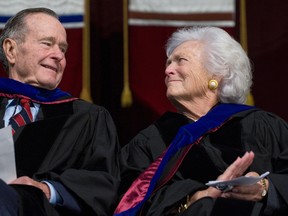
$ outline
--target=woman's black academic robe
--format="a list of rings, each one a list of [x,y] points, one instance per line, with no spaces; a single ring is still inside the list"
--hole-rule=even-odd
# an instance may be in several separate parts
[[[209,134],[204,137],[198,145],[194,145],[186,156],[178,170],[172,179],[154,193],[141,209],[141,215],[151,215],[155,216],[170,215],[175,215],[176,210],[181,203],[185,203],[186,195],[193,195],[196,191],[206,189],[205,183],[211,180],[215,180],[238,156],[242,156],[245,151],[252,151],[256,154],[254,161],[250,168],[251,171],[255,171],[261,174],[267,171],[271,171],[268,177],[270,184],[268,195],[262,202],[258,203],[235,200],[204,198],[191,205],[187,215],[264,215],[264,209],[266,215],[288,215],[288,126],[286,122],[277,116],[267,112],[256,109],[244,111],[234,115],[232,119],[222,126],[218,131]],[[135,178],[159,156],[171,142],[178,131],[179,127],[192,122],[182,115],[168,112],[158,120],[135,136],[122,150],[122,181],[120,193],[123,194],[128,188]],[[168,166],[165,168],[167,173],[171,167]]]

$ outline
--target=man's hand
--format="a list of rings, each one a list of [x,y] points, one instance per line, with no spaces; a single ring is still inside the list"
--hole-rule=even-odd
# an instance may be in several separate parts
[[[16,179],[9,183],[10,184],[17,184],[28,185],[36,187],[42,190],[43,192],[46,196],[49,201],[50,199],[50,190],[47,184],[44,184],[46,183],[36,181],[26,176],[21,176],[23,177],[20,177]]]

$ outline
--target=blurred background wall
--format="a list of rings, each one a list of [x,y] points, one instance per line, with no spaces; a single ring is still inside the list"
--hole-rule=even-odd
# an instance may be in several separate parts
[[[60,0],[54,1],[38,0],[29,1],[13,0],[8,1],[0,0],[0,23],[4,23],[7,18],[20,8],[42,6],[49,7],[58,13],[67,30],[69,46],[67,57],[67,67],[60,88],[77,96],[106,107],[110,112],[116,124],[122,146],[126,144],[136,133],[147,126],[163,113],[168,110],[174,110],[165,96],[164,74],[166,57],[164,47],[168,38],[178,27],[194,25],[215,25],[225,29],[244,46],[253,65],[254,77],[254,83],[251,94],[256,106],[275,113],[288,121],[288,115],[286,105],[286,92],[288,77],[287,55],[288,41],[288,15],[286,11],[288,7],[288,0],[278,0],[273,2],[266,0],[188,0],[157,0],[156,10],[152,0]],[[129,90],[123,99],[124,86]],[[6,76],[1,67],[0,76]],[[8,8],[14,8],[10,13]]]

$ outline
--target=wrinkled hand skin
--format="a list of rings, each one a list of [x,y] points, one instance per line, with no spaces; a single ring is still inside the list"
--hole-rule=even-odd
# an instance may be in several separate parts
[[[259,201],[263,199],[262,193],[264,189],[261,183],[257,182],[256,184],[250,185],[235,186],[231,191],[227,192],[223,192],[213,187],[210,187],[205,190],[200,191],[196,192],[193,196],[191,196],[189,201],[188,206],[197,200],[204,197],[209,196],[213,198],[223,197],[224,198],[230,198],[251,201]],[[243,176],[244,173],[253,162],[255,156],[253,152],[246,152],[242,157],[238,157],[225,171],[225,172],[218,177],[217,180],[230,180],[238,177]],[[249,172],[244,176],[259,176],[259,174],[255,172]],[[265,179],[267,187],[268,188],[269,183],[267,179]]]
[[[45,183],[36,181],[26,176],[21,176],[23,177],[20,177],[10,182],[9,184],[13,184],[28,185],[36,187],[42,190],[45,195],[49,201],[50,197],[50,190],[47,184]]]

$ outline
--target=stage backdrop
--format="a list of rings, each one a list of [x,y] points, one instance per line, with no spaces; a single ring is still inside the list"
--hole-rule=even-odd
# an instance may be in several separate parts
[[[51,9],[55,11],[60,17],[61,22],[63,23],[67,31],[68,42],[69,46],[68,51],[66,55],[67,60],[67,64],[63,79],[59,87],[64,90],[69,92],[75,96],[79,97],[82,89],[82,63],[83,59],[82,55],[83,27],[84,4],[84,0],[59,0],[55,1],[47,0],[8,0],[0,0],[0,32],[3,27],[6,21],[13,15],[20,10],[30,7],[46,7]],[[1,65],[0,72],[1,77],[5,77],[6,75]]]
[[[123,73],[122,32],[121,28],[122,24],[121,3],[127,1],[103,0],[91,1],[91,30],[92,56],[94,64],[90,64],[93,77],[93,99],[98,103],[105,105],[111,112],[118,127],[120,137],[123,145],[128,142],[135,134],[155,120],[165,108],[162,104],[167,103],[167,109],[171,107],[165,98],[164,72],[166,57],[164,51],[164,44],[172,32],[178,26],[148,25],[141,25],[136,22],[129,22],[129,48],[129,56],[128,60],[129,68],[129,85],[133,100],[131,107],[121,108],[121,93],[123,89]],[[247,39],[248,55],[252,61],[254,84],[252,88],[252,94],[256,106],[275,113],[288,120],[288,114],[285,101],[286,97],[288,66],[287,62],[288,36],[288,1],[254,0],[236,0],[236,7],[235,16],[236,22],[235,27],[228,27],[236,38],[240,39],[239,28],[239,3],[246,2],[246,7]],[[207,3],[207,10],[219,1],[213,1],[199,0],[195,3]],[[144,82],[150,86],[142,91],[138,86],[143,86]],[[171,1],[167,0],[164,6],[173,8]],[[176,8],[185,0],[176,1]],[[163,30],[163,36],[158,36],[160,27]],[[138,3],[147,4],[147,0],[139,0]],[[231,1],[223,6],[231,5],[235,1]],[[199,14],[205,14],[204,8]],[[149,4],[147,13],[149,15],[150,8]],[[139,71],[145,72],[139,75]],[[130,0],[131,5],[134,0]],[[160,79],[156,80],[160,75]]]
[[[95,1],[91,1],[90,7],[91,13],[91,21],[90,25],[91,33],[91,85],[93,82],[93,89],[91,93],[95,103],[105,106],[111,113],[115,121],[119,134],[121,145],[125,145],[133,136],[153,122],[162,114],[168,110],[174,110],[170,103],[166,98],[166,88],[164,83],[166,58],[165,53],[165,45],[168,38],[177,28],[185,26],[198,25],[215,25],[223,28],[229,32],[232,36],[238,37],[236,6],[234,0],[180,0],[137,0],[124,0],[120,1],[110,0],[99,0]]]

